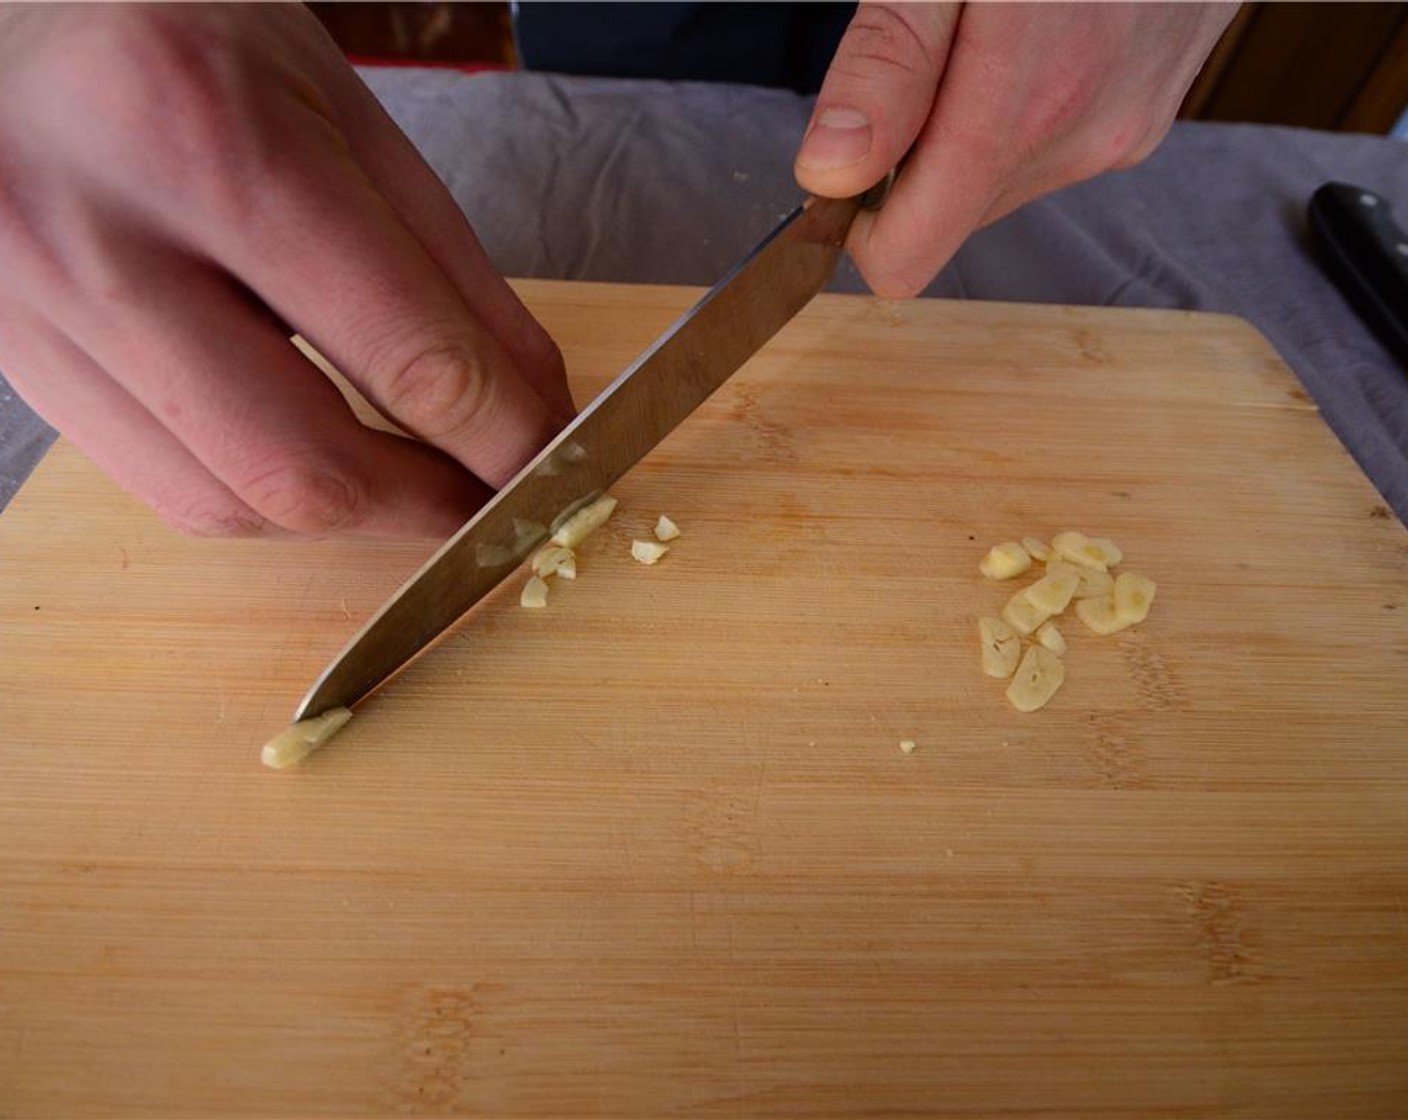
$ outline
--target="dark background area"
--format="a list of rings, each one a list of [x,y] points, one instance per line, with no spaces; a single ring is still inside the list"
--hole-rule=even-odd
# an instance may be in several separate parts
[[[1185,118],[1282,124],[1336,131],[1388,133],[1408,107],[1408,3],[1251,3],[1242,7],[1190,93],[1182,114]],[[310,5],[345,51],[357,59],[512,67],[517,65],[507,2],[459,3],[314,3]]]

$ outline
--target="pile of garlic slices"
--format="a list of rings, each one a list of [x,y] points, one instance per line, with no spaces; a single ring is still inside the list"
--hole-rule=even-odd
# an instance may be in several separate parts
[[[617,506],[617,499],[603,495],[571,515],[554,533],[549,542],[535,554],[531,561],[532,573],[520,593],[520,607],[539,610],[547,606],[549,589],[547,578],[575,579],[577,574],[575,549],[589,536],[609,519]],[[669,550],[667,543],[681,536],[680,528],[668,517],[662,514],[653,529],[655,541],[632,540],[631,555],[642,564],[655,565]]]
[[[1064,613],[1073,601],[1079,619],[1094,633],[1108,636],[1145,620],[1150,610],[1157,587],[1151,579],[1133,572],[1111,573],[1123,559],[1123,553],[1112,541],[1069,530],[1054,537],[1050,547],[1033,537],[992,547],[978,567],[984,577],[1002,582],[1025,574],[1036,563],[1045,564],[1045,574],[1033,584],[1013,594],[998,618],[984,617],[979,620],[983,672],[992,677],[1010,681],[1006,693],[1009,702],[1022,713],[1043,708],[1064,682],[1067,643],[1052,619]],[[1024,653],[1023,638],[1031,641]]]

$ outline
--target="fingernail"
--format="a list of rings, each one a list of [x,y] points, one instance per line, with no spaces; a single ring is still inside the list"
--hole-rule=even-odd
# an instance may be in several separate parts
[[[854,108],[832,106],[822,111],[815,119],[805,139],[798,157],[798,164],[817,170],[832,170],[856,163],[868,154],[872,140],[871,128],[865,115]]]

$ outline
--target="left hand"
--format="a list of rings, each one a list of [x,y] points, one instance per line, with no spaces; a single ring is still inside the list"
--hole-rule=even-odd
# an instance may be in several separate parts
[[[909,158],[881,212],[860,214],[846,246],[873,291],[896,299],[920,293],[972,232],[1037,197],[1111,169],[1130,167],[1151,153],[1164,136],[1197,72],[1236,11],[1236,4],[1168,3],[1070,4],[862,3],[835,54],[794,167],[799,184],[813,194],[845,198],[870,188],[909,152]]]

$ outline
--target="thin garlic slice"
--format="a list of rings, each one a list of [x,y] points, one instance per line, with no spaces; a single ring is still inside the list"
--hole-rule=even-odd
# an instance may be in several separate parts
[[[1043,707],[1061,686],[1065,677],[1064,662],[1050,650],[1041,646],[1033,646],[1027,650],[1006,692],[1009,702],[1020,712],[1031,712]]]
[[[276,769],[283,769],[296,764],[327,743],[352,717],[352,712],[344,706],[330,710],[319,716],[297,722],[287,728],[264,745],[261,751],[261,761],[265,766]]]
[[[645,565],[654,565],[669,551],[669,547],[661,543],[636,539],[632,541],[631,553],[634,558]]]
[[[1052,557],[1053,553],[1049,545],[1034,537],[1024,537],[1021,542],[1022,546],[1036,562],[1047,563]]]
[[[1037,608],[1053,615],[1065,611],[1080,583],[1080,574],[1070,566],[1063,567],[1050,572],[1026,589],[1026,596]]]
[[[1081,578],[1073,598],[1079,599],[1102,598],[1112,593],[1114,580],[1108,573],[1094,569],[1080,569]]]
[[[546,607],[548,602],[548,585],[540,576],[534,575],[529,578],[523,587],[520,597],[520,606],[529,609],[541,609]]]
[[[577,573],[576,561],[575,557],[570,556],[560,562],[555,570],[555,574],[559,579],[570,580],[575,580]]]
[[[608,520],[617,505],[616,499],[608,495],[603,495],[594,501],[571,514],[553,533],[550,543],[567,548],[576,548],[593,532]]]
[[[1021,654],[1021,640],[1007,623],[998,618],[984,617],[979,620],[982,666],[984,674],[999,679],[1005,679],[1011,676],[1017,665]]]
[[[1107,538],[1093,538],[1090,543],[1106,557],[1106,568],[1113,568],[1123,561],[1123,552],[1113,541]]]
[[[899,744],[900,751],[906,755],[912,754],[918,744],[913,740],[901,740]]]
[[[1093,540],[1080,532],[1068,531],[1055,535],[1052,544],[1055,552],[1063,558],[1083,567],[1104,571],[1123,557],[1114,543],[1104,539]]]
[[[995,580],[1007,580],[1023,574],[1031,567],[1031,558],[1022,545],[1015,542],[1007,542],[991,548],[979,565],[980,572],[987,578]]]
[[[1018,633],[1025,637],[1030,635],[1050,617],[1050,612],[1045,611],[1032,602],[1024,589],[1013,595],[1001,612],[1001,617]]]
[[[1048,576],[1058,571],[1068,571],[1076,574],[1078,582],[1072,597],[1076,600],[1097,597],[1103,597],[1112,593],[1114,580],[1107,572],[1098,569],[1080,566],[1058,558],[1052,560],[1048,567]]]
[[[1133,624],[1120,618],[1116,611],[1114,597],[1109,596],[1079,600],[1076,605],[1076,613],[1089,629],[1099,635],[1112,635]]]
[[[1058,656],[1064,656],[1068,649],[1068,644],[1054,621],[1049,621],[1040,625],[1035,634],[1036,642]]]
[[[1156,583],[1147,577],[1130,572],[1121,574],[1115,581],[1113,594],[1116,615],[1123,621],[1130,624],[1142,622],[1147,618],[1156,593]]]
[[[668,516],[661,514],[654,528],[654,535],[660,542],[667,542],[678,538],[681,534],[679,527]]]
[[[550,544],[540,549],[532,561],[532,568],[535,575],[545,578],[555,574],[559,574],[563,565],[567,563],[575,563],[574,555],[571,549],[557,545]]]

